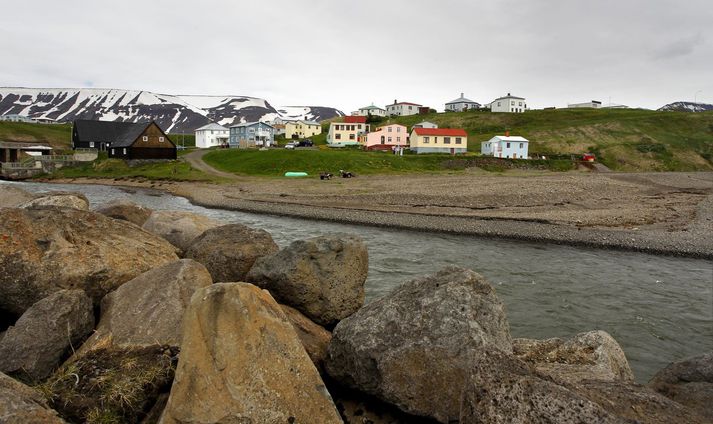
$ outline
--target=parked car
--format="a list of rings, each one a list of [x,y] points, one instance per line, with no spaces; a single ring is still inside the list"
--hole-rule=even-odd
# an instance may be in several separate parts
[[[595,155],[591,153],[586,153],[582,156],[582,160],[586,162],[594,162],[596,159]]]
[[[300,140],[297,145],[297,147],[311,147],[315,144],[309,139],[303,139],[305,140]]]
[[[294,141],[290,141],[292,142],[288,142],[284,147],[286,149],[294,149],[296,148],[298,143]]]

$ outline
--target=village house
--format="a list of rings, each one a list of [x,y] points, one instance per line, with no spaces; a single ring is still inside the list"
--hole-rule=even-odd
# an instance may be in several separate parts
[[[340,123],[335,122],[331,123],[327,137],[327,141],[328,145],[335,146],[356,145],[361,143],[364,135],[370,131],[370,125],[366,123],[366,117],[362,116],[344,116],[344,122]]]
[[[602,106],[602,102],[600,101],[593,100],[591,101],[582,103],[568,104],[568,108],[601,108]]]
[[[144,123],[84,120],[75,120],[72,129],[72,145],[74,149],[87,148],[108,151],[108,158],[132,159],[177,159],[176,146],[155,122]]]
[[[15,122],[33,123],[36,122],[34,119],[29,117],[17,114],[7,114],[5,115],[0,115],[0,121]]]
[[[299,120],[301,121],[293,121],[285,123],[285,137],[288,139],[302,139],[312,137],[316,135],[321,134],[322,130],[321,125],[319,122]]]
[[[274,128],[270,125],[264,122],[250,122],[231,126],[229,130],[229,144],[231,148],[242,148],[269,147],[274,145]]]
[[[467,150],[467,134],[464,129],[436,128],[414,128],[409,139],[410,149],[417,153],[447,153],[454,154],[465,153]]]
[[[386,117],[386,110],[382,108],[376,106],[372,104],[371,106],[366,106],[358,109],[355,113],[355,115],[360,116],[367,116],[372,115],[370,116]]]
[[[456,112],[460,112],[468,110],[478,109],[482,106],[480,104],[464,97],[464,93],[461,93],[460,97],[445,104],[445,111]]]
[[[489,140],[481,143],[481,154],[498,158],[519,159],[528,159],[528,147],[529,141],[523,137],[517,136],[510,136],[508,131],[505,136],[496,136]]]
[[[432,122],[428,121],[422,121],[422,122],[415,124],[412,128],[412,129],[419,128],[438,128],[438,125]]]
[[[520,113],[524,112],[527,108],[527,106],[525,98],[514,96],[512,96],[509,92],[508,95],[494,100],[490,105],[491,112],[514,113]]]
[[[368,133],[362,137],[363,143],[367,150],[390,150],[394,147],[409,147],[409,137],[407,127],[399,124],[391,124],[379,127],[373,132]]]
[[[419,109],[423,106],[418,104],[407,102],[399,102],[394,99],[394,103],[386,106],[386,113],[390,116],[406,116],[415,115],[420,113]]]
[[[229,137],[229,129],[216,123],[211,123],[195,130],[195,146],[199,148],[208,148],[218,146],[222,146],[228,143]]]

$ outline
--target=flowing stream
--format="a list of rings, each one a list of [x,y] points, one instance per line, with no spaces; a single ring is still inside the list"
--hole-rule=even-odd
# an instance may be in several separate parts
[[[505,303],[513,337],[532,338],[569,337],[578,333],[596,329],[607,331],[621,344],[639,382],[645,383],[660,369],[670,362],[713,350],[713,261],[553,245],[483,239],[475,237],[426,233],[332,223],[206,208],[192,205],[187,199],[151,190],[92,185],[71,185],[28,183],[13,183],[28,191],[39,192],[56,190],[84,192],[94,207],[118,198],[128,199],[156,210],[186,210],[229,222],[234,222],[267,230],[281,247],[295,240],[331,233],[356,233],[368,244],[370,265],[366,289],[366,302],[389,293],[394,287],[414,277],[433,273],[447,265],[456,265],[473,269],[486,277],[494,286]]]

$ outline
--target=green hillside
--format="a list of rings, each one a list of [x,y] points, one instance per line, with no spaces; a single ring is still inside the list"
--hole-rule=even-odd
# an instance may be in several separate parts
[[[676,171],[713,170],[713,113],[660,112],[636,109],[558,109],[530,111],[521,114],[493,113],[486,111],[473,111],[458,113],[441,113],[393,118],[377,125],[394,122],[410,126],[424,120],[432,121],[442,127],[464,128],[469,134],[469,151],[480,152],[480,143],[496,135],[502,135],[507,128],[512,134],[524,136],[531,141],[530,152],[544,154],[580,154],[586,152],[594,152],[600,161],[615,170],[628,171]]]
[[[49,143],[54,149],[67,149],[71,144],[71,124],[43,124],[0,121],[0,141],[25,142],[42,142]]]

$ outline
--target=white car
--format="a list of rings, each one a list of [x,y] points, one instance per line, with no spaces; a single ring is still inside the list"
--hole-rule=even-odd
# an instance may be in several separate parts
[[[287,149],[295,149],[298,143],[293,141],[287,143],[284,148]]]

